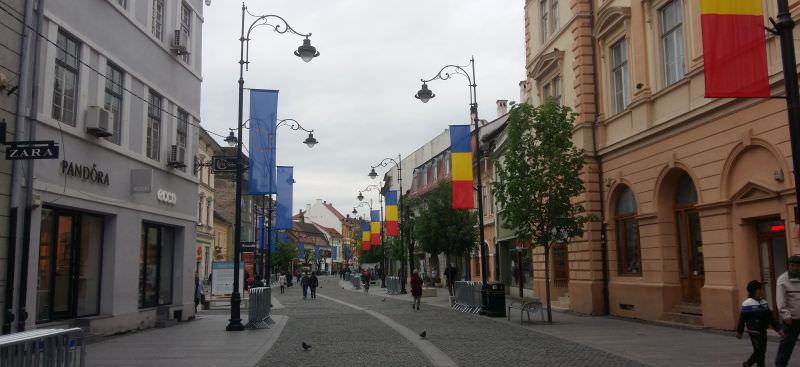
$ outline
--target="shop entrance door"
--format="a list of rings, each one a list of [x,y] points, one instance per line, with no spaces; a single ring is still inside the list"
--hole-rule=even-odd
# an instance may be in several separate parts
[[[99,309],[100,253],[101,249],[103,222],[101,217],[61,209],[43,208],[40,236],[37,293],[37,322],[46,322],[97,314]]]
[[[775,310],[776,306],[775,290],[777,278],[787,270],[787,254],[785,230],[785,226],[783,221],[771,220],[773,221],[764,221],[757,223],[758,233],[759,260],[761,280],[765,285],[765,292],[766,298],[770,303],[772,309]]]

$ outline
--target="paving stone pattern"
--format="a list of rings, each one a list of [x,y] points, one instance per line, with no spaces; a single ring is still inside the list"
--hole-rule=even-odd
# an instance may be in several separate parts
[[[327,296],[378,312],[412,330],[427,330],[427,339],[461,366],[643,366],[643,364],[586,346],[504,323],[498,323],[481,316],[466,314],[442,308],[423,305],[420,311],[412,310],[409,302],[344,290],[335,281],[329,280],[318,292]],[[288,289],[286,295],[277,295],[278,300],[287,307],[274,312],[290,317],[283,333],[259,365],[266,366],[300,365],[307,366],[338,365],[349,366],[431,366],[427,358],[407,340],[385,324],[361,311],[320,298],[307,302],[302,301],[300,289],[296,286]],[[300,347],[302,340],[314,346],[311,351],[305,352]],[[383,292],[378,286],[370,291]]]

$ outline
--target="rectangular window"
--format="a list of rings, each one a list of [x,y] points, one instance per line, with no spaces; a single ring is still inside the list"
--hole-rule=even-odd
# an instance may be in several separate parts
[[[160,160],[160,133],[161,129],[162,103],[162,97],[159,95],[151,91],[149,97],[147,129],[146,154],[148,158],[158,161]]]
[[[52,110],[52,118],[69,125],[75,126],[76,122],[76,110],[78,90],[79,60],[80,45],[76,39],[72,37],[62,30],[59,30],[57,41],[57,53],[55,69]]]
[[[164,0],[153,0],[152,13],[152,25],[151,32],[153,36],[159,40],[163,41],[164,25]]]
[[[668,86],[682,79],[685,73],[685,68],[684,45],[682,23],[682,16],[680,6],[680,0],[673,0],[660,9],[661,32],[663,52],[664,67],[665,85]]]
[[[619,261],[618,268],[620,274],[641,274],[641,265],[639,241],[638,225],[633,217],[626,217],[617,219],[618,257]]]
[[[113,119],[113,123],[111,127],[111,131],[112,135],[106,138],[108,140],[116,144],[120,144],[121,140],[122,99],[123,95],[122,93],[123,73],[119,68],[110,63],[108,63],[106,71],[105,96],[104,108],[111,112]]]
[[[611,57],[612,79],[614,106],[614,112],[618,113],[624,110],[630,102],[629,89],[629,76],[627,54],[627,46],[626,39],[623,38],[611,47]]]
[[[181,147],[183,147],[185,152],[187,149],[187,140],[189,115],[189,113],[179,108],[178,113],[176,132],[176,144]],[[180,169],[185,172],[186,167],[181,167]]]
[[[182,4],[181,9],[181,22],[180,26],[181,32],[182,37],[186,40],[187,48],[189,47],[191,38],[192,11],[186,4]],[[189,54],[183,54],[182,58],[184,62],[189,63]]]
[[[542,87],[542,94],[545,98],[549,97],[555,99],[557,103],[562,104],[562,93],[561,78],[560,76],[556,76],[549,82]]]
[[[172,304],[172,282],[174,247],[174,232],[173,228],[144,223],[142,235],[142,241],[140,249],[140,263],[139,300],[138,304],[140,308]]]
[[[548,29],[549,25],[548,20],[548,7],[547,0],[540,0],[540,13],[541,21],[540,26],[541,36],[541,40],[544,44],[548,37]]]
[[[550,5],[550,34],[555,34],[558,29],[558,0],[551,0]]]
[[[198,201],[198,223],[201,224],[203,223],[202,220],[204,216],[203,215],[203,197],[201,196]]]

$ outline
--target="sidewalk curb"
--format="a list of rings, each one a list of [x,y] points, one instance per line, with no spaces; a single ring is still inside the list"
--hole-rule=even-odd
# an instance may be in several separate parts
[[[255,349],[261,353],[253,353],[245,362],[247,366],[251,366],[255,367],[267,354],[278,339],[287,323],[289,317],[281,315],[273,315],[271,316],[275,323],[270,329],[268,337],[264,339],[264,343],[259,348]]]

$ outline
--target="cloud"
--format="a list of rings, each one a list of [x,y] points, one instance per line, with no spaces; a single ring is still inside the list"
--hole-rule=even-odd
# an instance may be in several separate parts
[[[296,31],[313,33],[310,39],[322,55],[307,64],[292,54],[302,41],[300,36],[276,33],[265,27],[257,27],[250,36],[249,70],[244,73],[245,87],[279,89],[279,118],[295,118],[306,128],[312,129],[320,143],[311,150],[301,143],[307,134],[283,128],[278,132],[278,164],[295,166],[295,211],[318,198],[332,202],[344,213],[352,210],[358,190],[373,182],[367,178],[370,166],[387,157],[410,153],[442,131],[449,124],[468,122],[468,97],[467,80],[456,74],[450,81],[432,81],[429,85],[437,97],[425,105],[412,97],[420,87],[419,78],[431,78],[446,64],[467,64],[471,55],[476,59],[477,91],[481,117],[490,120],[495,117],[495,99],[518,100],[518,82],[525,78],[524,25],[523,1],[448,0],[395,2],[374,0],[284,0],[250,1],[247,5],[253,14],[280,14]],[[225,135],[236,123],[237,114],[239,42],[241,4],[228,0],[215,0],[204,9],[203,44],[202,124],[209,130]]]

